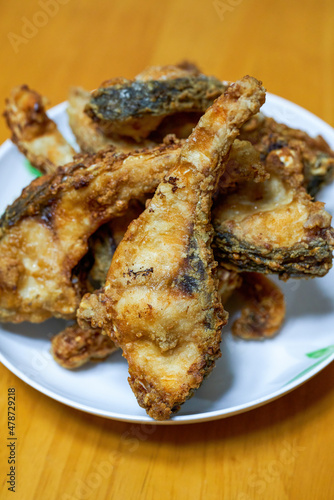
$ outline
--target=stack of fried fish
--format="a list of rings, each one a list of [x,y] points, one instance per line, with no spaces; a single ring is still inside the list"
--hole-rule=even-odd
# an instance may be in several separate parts
[[[120,347],[129,365],[129,382],[138,402],[153,419],[169,419],[194,392],[213,368],[220,352],[222,330],[229,316],[223,306],[237,296],[241,313],[232,326],[233,334],[246,339],[264,339],[277,333],[284,319],[285,307],[283,293],[266,275],[277,274],[281,279],[322,277],[331,269],[334,237],[330,216],[314,197],[320,188],[334,179],[334,154],[322,137],[311,138],[305,133],[278,123],[259,112],[266,95],[261,83],[248,75],[233,84],[206,76],[192,63],[147,68],[132,80],[117,78],[105,82],[93,93],[77,88],[70,89],[68,109],[69,122],[80,150],[79,154],[68,144],[46,112],[46,100],[26,85],[14,88],[6,102],[5,115],[14,143],[43,175],[32,182],[5,212],[0,221],[0,320],[6,322],[41,322],[51,317],[70,319],[69,326],[51,340],[54,359],[66,368],[75,368],[91,360],[103,359]]]

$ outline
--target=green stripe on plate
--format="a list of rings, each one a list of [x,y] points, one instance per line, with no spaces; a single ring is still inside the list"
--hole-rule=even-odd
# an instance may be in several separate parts
[[[38,177],[42,176],[42,173],[34,167],[33,167],[29,161],[30,160],[25,159],[24,161],[24,165],[27,169],[33,176]]]

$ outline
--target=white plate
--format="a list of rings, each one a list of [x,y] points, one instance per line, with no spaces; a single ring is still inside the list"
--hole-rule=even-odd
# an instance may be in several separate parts
[[[334,303],[333,270],[324,278],[305,281],[289,281],[280,285],[286,297],[287,313],[283,328],[276,338],[260,342],[236,340],[231,336],[228,326],[223,332],[222,356],[213,372],[191,400],[185,403],[179,413],[170,421],[156,423],[165,424],[176,424],[197,422],[216,419],[243,412],[264,404],[289,392],[316,374],[334,359]],[[0,359],[5,366],[24,381],[41,392],[63,403],[86,412],[118,420],[141,423],[153,423],[144,410],[139,407],[127,382],[127,364],[118,351],[103,363],[90,364],[75,371],[67,371],[56,364],[50,353],[50,336],[61,330],[65,323],[59,320],[51,320],[41,324],[2,325],[0,335]],[[269,94],[263,110],[267,115],[296,128],[300,128],[312,135],[322,134],[334,149],[334,130],[320,119],[296,105],[276,96]],[[0,149],[0,211],[5,208],[34,177],[27,169],[23,157],[10,142],[6,141]],[[50,110],[50,116],[56,120],[63,133],[69,140],[74,141],[66,120],[66,102]],[[334,185],[323,190],[320,197],[325,202],[328,212],[334,214]]]

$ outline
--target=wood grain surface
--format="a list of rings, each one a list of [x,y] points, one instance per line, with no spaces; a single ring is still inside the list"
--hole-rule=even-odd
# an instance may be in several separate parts
[[[65,406],[37,392],[0,365],[0,498],[23,500],[105,500],[114,499],[251,500],[263,499],[280,500],[329,500],[333,498],[334,434],[334,363],[308,382],[281,399],[244,414],[213,422],[180,426],[144,426],[118,422],[89,415]],[[6,2],[0,2],[0,107],[13,85],[27,83],[49,97],[52,106],[65,100],[70,85],[80,85],[91,90],[107,78],[118,76],[132,77],[147,65],[171,63],[186,59],[196,62],[205,72],[231,81],[249,73],[261,79],[268,90],[303,106],[334,126],[334,3],[329,0],[263,2],[259,0],[171,0],[167,2],[126,0],[35,0]],[[16,493],[7,490],[8,451],[6,447],[7,391],[9,387],[15,387],[17,398],[17,450]],[[2,119],[0,125],[0,142],[10,136]]]

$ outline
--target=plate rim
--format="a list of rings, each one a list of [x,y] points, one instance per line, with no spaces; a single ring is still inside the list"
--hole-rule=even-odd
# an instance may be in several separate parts
[[[30,378],[11,363],[0,350],[0,361],[7,369],[21,380],[31,387],[54,400],[77,410],[97,416],[128,423],[144,424],[171,425],[201,423],[226,418],[252,410],[274,401],[293,391],[311,379],[329,365],[334,359],[334,353],[299,378],[297,383],[293,381],[283,386],[269,396],[263,396],[245,404],[238,405],[222,410],[217,410],[204,412],[191,415],[176,415],[169,420],[157,421],[146,415],[133,417],[123,414],[118,414],[113,412],[98,410],[60,395],[52,391]]]

